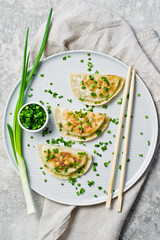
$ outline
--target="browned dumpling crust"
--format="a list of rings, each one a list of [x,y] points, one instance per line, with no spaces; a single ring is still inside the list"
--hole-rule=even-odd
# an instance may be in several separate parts
[[[82,175],[86,172],[87,172],[90,166],[92,161],[92,155],[79,149],[74,149],[67,147],[59,147],[52,145],[43,145],[39,144],[38,146],[38,150],[39,156],[44,166],[49,173],[58,178],[64,179],[68,179],[68,177],[77,177]]]
[[[103,105],[119,93],[123,86],[125,81],[125,79],[119,76],[113,75],[88,74],[83,74],[71,73],[70,78],[71,87],[73,92],[78,99],[84,103],[90,105]]]
[[[105,115],[101,113],[97,113],[89,112],[67,111],[63,111],[62,114],[63,123],[62,124],[65,129],[72,135],[79,136],[87,136],[91,134],[97,130],[102,124],[104,121],[104,119]]]
[[[110,121],[110,117],[106,116],[105,114],[99,113],[94,113],[89,111],[85,111],[79,110],[81,111],[76,111],[72,109],[58,108],[57,106],[54,111],[56,127],[63,135],[72,140],[77,141],[88,141],[93,139],[99,136],[107,127]]]

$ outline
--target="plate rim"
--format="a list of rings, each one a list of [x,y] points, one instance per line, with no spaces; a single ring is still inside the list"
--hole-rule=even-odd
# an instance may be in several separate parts
[[[151,101],[154,108],[156,124],[155,130],[156,134],[156,137],[154,142],[154,146],[151,151],[151,157],[147,164],[145,166],[143,170],[143,171],[138,172],[137,171],[138,175],[137,177],[133,176],[134,181],[129,186],[124,188],[123,193],[127,191],[132,187],[142,178],[144,174],[151,164],[154,158],[154,156],[157,150],[158,137],[159,129],[158,114],[157,110],[156,105],[150,91],[143,80],[141,79],[137,73],[136,73],[143,85],[146,89],[148,92]],[[101,52],[89,50],[85,50],[81,49],[83,50],[77,50],[65,51],[57,53],[47,57],[48,58],[42,59],[39,63],[47,62],[46,61],[57,56],[66,54],[71,53],[83,52],[84,53],[91,53],[101,55],[105,57],[107,57],[123,65],[123,66],[128,68],[128,65],[116,58],[107,54]],[[6,127],[6,123],[5,121],[7,108],[11,97],[15,90],[18,86],[19,85],[21,80],[19,80],[13,88],[9,96],[8,96],[4,110],[3,117],[3,125],[2,127],[4,143],[7,154],[14,167],[14,169],[17,173],[19,175],[18,167],[16,165],[16,161],[13,161],[10,156],[7,146],[6,136],[5,135]],[[85,206],[89,206],[98,204],[103,203],[105,202],[105,198],[107,198],[107,195],[95,199],[94,203],[88,203],[90,204],[84,203],[78,203],[78,204],[73,202],[72,204],[70,203],[62,200],[62,201],[53,200],[52,198],[42,195],[39,191],[34,189],[29,182],[30,189],[34,190],[35,192],[39,194],[43,197],[58,203],[66,205]],[[112,195],[112,199],[116,198],[118,195],[118,191],[117,191]],[[31,68],[27,71],[29,72],[32,68]]]

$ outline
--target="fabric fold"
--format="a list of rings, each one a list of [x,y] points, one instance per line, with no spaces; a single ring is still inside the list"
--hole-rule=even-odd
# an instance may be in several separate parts
[[[59,52],[69,50],[77,50],[84,49],[102,52],[110,55],[120,60],[126,64],[135,66],[137,72],[149,89],[156,103],[158,114],[160,111],[160,75],[158,71],[160,71],[159,63],[160,59],[160,45],[159,40],[154,31],[146,31],[135,36],[134,32],[126,22],[120,18],[113,18],[112,13],[99,3],[92,3],[88,0],[84,1],[73,0],[63,3],[58,9],[54,11],[54,16],[43,57],[44,58]],[[116,213],[116,205],[117,199],[113,200],[112,209],[106,209],[104,204],[100,204],[86,207],[77,207],[64,205],[45,199],[44,206],[40,222],[38,240],[52,240],[56,239],[67,240],[81,239],[90,240],[104,239],[109,240],[117,240],[124,222],[147,176],[147,170],[133,187],[128,190],[124,195],[123,203],[123,209],[121,213]],[[38,51],[45,27],[45,24],[42,25],[34,39],[31,50],[31,60],[30,65],[34,61]]]
[[[53,206],[53,202],[47,199],[45,199],[44,206],[41,219],[39,229],[38,239],[48,240],[53,239],[58,239],[59,236],[61,236],[68,226],[72,210],[76,207],[74,206],[68,206],[56,203],[55,202]],[[47,228],[47,232],[46,230]]]

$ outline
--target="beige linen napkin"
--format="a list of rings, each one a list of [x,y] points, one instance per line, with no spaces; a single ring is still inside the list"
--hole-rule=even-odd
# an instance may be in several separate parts
[[[160,112],[160,66],[158,65],[160,61],[160,46],[159,39],[153,31],[141,33],[136,36],[128,24],[122,19],[117,19],[113,18],[112,14],[99,3],[92,3],[88,0],[74,0],[63,3],[59,8],[55,10],[52,24],[47,44],[43,56],[45,58],[55,53],[68,50],[83,49],[93,50],[105,53],[117,58],[128,65],[135,66],[138,74],[149,88],[156,103],[158,111]],[[68,206],[56,203],[49,200],[45,199],[44,206],[40,222],[38,240],[54,240],[58,238],[68,240],[78,240],[82,239],[89,240],[104,240],[114,240],[118,239],[121,229],[126,218],[147,175],[147,171],[134,186],[124,194],[124,203],[122,213],[116,213],[116,207],[117,199],[113,200],[113,209],[106,209],[104,204],[86,207],[82,207]],[[32,63],[34,61],[38,51],[44,31],[45,23],[40,29],[37,34],[32,45],[31,54]]]

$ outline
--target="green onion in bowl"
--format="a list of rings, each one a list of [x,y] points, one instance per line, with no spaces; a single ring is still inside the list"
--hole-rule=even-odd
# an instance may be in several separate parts
[[[31,103],[25,103],[27,104],[23,105],[18,114],[18,120],[21,127],[22,128],[27,131],[30,132],[38,132],[42,130],[47,125],[49,117],[47,111],[41,104],[33,102],[29,102]]]

